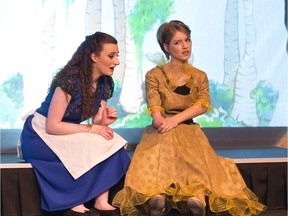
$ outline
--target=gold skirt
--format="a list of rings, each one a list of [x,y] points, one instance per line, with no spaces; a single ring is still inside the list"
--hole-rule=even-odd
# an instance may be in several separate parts
[[[156,131],[152,126],[148,126],[145,130],[142,138],[135,151],[126,176],[124,188],[116,194],[113,201],[113,205],[120,208],[122,215],[136,216],[137,215],[147,215],[148,209],[147,201],[152,197],[160,194],[164,196],[166,200],[165,213],[168,213],[172,208],[177,209],[182,213],[188,213],[189,211],[186,201],[190,197],[197,196],[204,193],[208,199],[209,207],[212,212],[222,212],[227,211],[231,214],[236,216],[245,215],[258,215],[267,208],[262,204],[258,202],[258,198],[246,185],[236,165],[231,159],[218,156],[211,147],[208,140],[198,124],[181,124],[167,133],[161,134]]]

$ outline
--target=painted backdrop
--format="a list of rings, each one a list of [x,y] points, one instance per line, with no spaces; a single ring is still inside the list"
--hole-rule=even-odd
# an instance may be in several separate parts
[[[156,31],[161,23],[174,19],[181,20],[190,26],[192,43],[193,55],[190,61],[194,66],[206,72],[209,78],[213,111],[195,119],[204,127],[275,127],[288,125],[287,54],[287,0],[162,0],[24,0],[0,0],[0,71],[0,99],[1,103],[0,122],[1,129],[21,128],[23,123],[21,117],[26,113],[39,107],[47,92],[51,80],[56,71],[65,64],[86,36],[97,31],[102,31],[112,34],[118,39],[120,50],[120,65],[113,76],[116,84],[116,89],[114,97],[109,103],[117,107],[119,118],[112,126],[116,128],[142,128],[151,123],[151,118],[145,114],[146,108],[144,85],[144,79],[145,73],[157,64],[166,62],[156,41]]]

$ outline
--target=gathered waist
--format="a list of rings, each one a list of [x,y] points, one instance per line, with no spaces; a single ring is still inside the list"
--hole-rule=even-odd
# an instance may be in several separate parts
[[[184,121],[181,123],[186,124],[194,124],[194,123],[193,119],[189,119],[189,120]]]

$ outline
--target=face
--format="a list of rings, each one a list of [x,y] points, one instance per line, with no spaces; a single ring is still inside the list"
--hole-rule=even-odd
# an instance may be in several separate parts
[[[117,44],[103,44],[102,50],[99,56],[95,56],[97,55],[93,53],[91,56],[92,60],[95,62],[94,67],[94,71],[93,73],[97,76],[105,75],[112,76],[114,71],[114,68],[118,65],[120,64],[118,57],[119,49]]]
[[[171,57],[171,60],[174,61],[187,62],[190,57],[191,53],[191,51],[192,43],[190,38],[187,34],[183,32],[178,31],[176,32],[175,32],[168,45],[164,43],[164,47],[166,51],[170,53]]]

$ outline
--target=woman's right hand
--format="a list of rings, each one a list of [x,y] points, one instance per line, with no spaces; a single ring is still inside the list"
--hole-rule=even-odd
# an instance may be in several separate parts
[[[154,128],[158,129],[161,125],[165,118],[162,116],[160,112],[154,112],[153,114],[152,112],[153,121],[152,123]]]
[[[108,140],[109,140],[113,139],[114,135],[114,133],[113,129],[107,126],[99,125],[91,125],[91,127],[89,131],[91,133],[97,134],[103,137]]]

